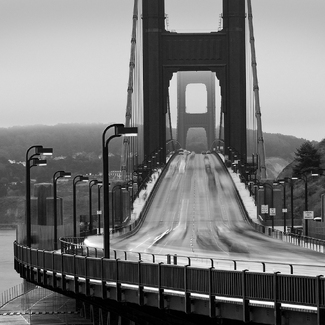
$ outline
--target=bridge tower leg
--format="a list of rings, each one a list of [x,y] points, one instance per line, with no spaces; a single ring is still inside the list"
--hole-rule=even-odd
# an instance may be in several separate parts
[[[174,73],[180,71],[214,71],[221,85],[224,119],[224,138],[226,151],[230,148],[238,153],[243,163],[246,159],[246,76],[245,43],[245,1],[239,0],[223,0],[223,30],[215,33],[172,33],[165,30],[165,23],[164,0],[142,0],[143,38],[143,93],[144,115],[144,155],[148,157],[159,148],[164,148],[161,152],[160,161],[164,160],[166,149],[166,126],[167,98],[169,83]]]
[[[215,74],[208,71],[200,71],[198,72],[178,72],[177,77],[177,108],[178,112],[177,129],[177,139],[183,148],[186,148],[186,139],[189,128],[200,127],[205,129],[207,137],[207,145],[209,150],[215,138],[215,119],[216,121],[215,112]],[[206,112],[202,113],[189,113],[185,110],[188,106],[186,100],[186,89],[188,85],[196,83],[204,84],[206,88],[207,94]]]
[[[227,34],[228,46],[227,69],[226,104],[224,118],[224,135],[226,154],[229,147],[240,154],[241,163],[246,161],[247,151],[246,126],[246,71],[245,38],[245,1],[239,0],[223,0],[223,16],[224,22],[223,24],[224,30]]]
[[[143,75],[144,107],[144,153],[145,157],[149,157],[149,155],[159,148],[164,148],[161,157],[165,157],[166,127],[167,97],[162,76],[162,59],[161,55],[163,50],[163,45],[161,41],[161,33],[165,31],[165,21],[164,0],[143,0]]]

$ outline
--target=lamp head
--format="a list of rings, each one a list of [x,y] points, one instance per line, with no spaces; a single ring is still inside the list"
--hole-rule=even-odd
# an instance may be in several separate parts
[[[32,162],[31,167],[36,166],[46,166],[47,164],[47,160],[40,159],[36,158],[34,158],[30,161]]]
[[[71,172],[60,171],[59,176],[59,177],[70,178],[71,176]]]
[[[125,127],[122,125],[118,125],[116,128],[116,134],[124,136],[137,136],[138,134],[138,128],[136,127]]]
[[[37,146],[35,149],[35,154],[43,155],[52,156],[53,154],[53,148],[45,148],[42,146]]]

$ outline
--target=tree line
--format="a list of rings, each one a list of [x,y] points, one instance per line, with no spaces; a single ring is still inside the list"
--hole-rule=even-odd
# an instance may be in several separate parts
[[[38,182],[50,182],[54,173],[59,170],[71,171],[74,175],[81,174],[98,174],[102,172],[101,147],[101,141],[102,133],[107,125],[103,124],[59,124],[54,126],[46,126],[42,125],[30,126],[20,126],[8,128],[0,128],[0,196],[9,195],[18,195],[23,194],[25,186],[25,166],[21,163],[25,161],[26,150],[33,145],[40,145],[53,148],[54,152],[53,157],[48,157],[48,166],[45,168],[33,168],[30,176]],[[274,134],[264,133],[266,151],[266,155],[270,157],[279,157],[290,161],[294,159],[294,153],[297,148],[307,140],[279,134]],[[206,149],[206,135],[203,129],[192,129],[187,138],[188,145],[187,149],[199,152]],[[114,155],[110,157],[110,169],[120,170],[120,157],[122,146],[122,139],[118,138],[110,142],[110,152]],[[312,142],[311,145],[317,145]]]

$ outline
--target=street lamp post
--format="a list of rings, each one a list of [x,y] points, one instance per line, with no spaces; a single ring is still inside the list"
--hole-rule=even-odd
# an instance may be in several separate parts
[[[305,187],[305,210],[307,213],[308,209],[308,176],[305,174],[300,174],[299,180],[300,179],[302,179],[304,181]],[[305,236],[308,236],[308,219],[304,219]],[[311,176],[318,176],[318,174],[311,173]]]
[[[262,183],[259,185],[263,186],[264,190],[264,205],[266,201],[266,188],[264,187],[269,187],[271,190],[271,205],[273,209],[274,207],[274,201],[273,190],[273,186],[271,184],[267,183]],[[274,215],[273,214],[271,219],[272,221],[272,232],[274,232]],[[269,207],[268,212],[269,218],[270,216],[270,211],[269,213],[270,208]]]
[[[26,152],[25,164],[26,188],[26,245],[31,248],[31,203],[30,180],[30,168],[36,166],[44,166],[48,163],[46,160],[40,159],[41,155],[53,155],[53,148],[45,148],[40,145],[32,145]],[[32,149],[34,149],[34,154],[30,155]]]
[[[121,216],[123,216],[123,189],[125,189],[124,185],[118,184],[112,188],[112,229],[116,229],[115,228],[117,221],[117,216],[116,214],[117,206],[119,207],[120,215]],[[116,191],[119,190],[119,204],[117,204],[116,199]],[[122,217],[120,217],[120,220],[122,220]]]
[[[64,177],[66,178],[71,177],[71,172],[59,171],[58,171],[54,173],[53,178],[53,190],[54,212],[54,250],[56,250],[58,249],[57,244],[57,202],[57,183],[58,179]]]
[[[279,180],[276,182],[272,184],[275,185],[281,185],[283,189],[283,206],[282,210],[283,214],[283,232],[285,235],[286,231],[286,215],[287,211],[286,204],[286,179],[282,179],[284,180]]]
[[[301,174],[300,177],[304,182],[305,188],[305,211],[308,211],[308,178],[305,174]],[[306,219],[304,219],[305,231],[305,236],[308,236],[308,220]]]
[[[89,229],[91,232],[93,228],[92,215],[92,188],[95,184],[96,185],[102,184],[102,182],[95,179],[89,182]]]
[[[288,179],[290,179],[290,187],[291,203],[291,233],[294,233],[294,215],[293,198],[293,188],[294,182],[292,181],[299,179],[296,177],[292,177]]]
[[[104,231],[104,257],[110,258],[110,235],[109,212],[109,167],[108,152],[109,154],[108,148],[109,142],[114,138],[119,137],[123,135],[132,136],[137,135],[137,127],[126,127],[122,124],[114,124],[105,128],[102,135],[102,146],[103,168],[103,185],[104,207],[104,223],[103,227]],[[106,135],[107,131],[112,128],[114,128],[114,134],[107,139],[106,140]]]
[[[100,228],[101,222],[100,224],[101,210],[101,206],[100,195],[100,191],[102,187],[102,183],[101,181],[99,185],[98,183],[98,207],[97,211],[98,219],[98,236],[101,232]]]
[[[76,224],[77,220],[76,215],[76,186],[78,182],[87,181],[90,179],[86,176],[80,175],[78,175],[74,177],[73,182],[73,237],[77,237],[77,233]]]

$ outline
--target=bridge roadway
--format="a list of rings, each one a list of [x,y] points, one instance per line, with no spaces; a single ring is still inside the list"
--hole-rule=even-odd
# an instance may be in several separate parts
[[[67,245],[65,253],[51,252],[29,248],[15,242],[15,270],[28,281],[52,290],[85,300],[90,304],[95,300],[99,307],[98,312],[103,324],[110,314],[106,304],[108,298],[112,309],[116,308],[118,314],[133,320],[136,315],[154,319],[152,323],[164,318],[163,324],[178,323],[174,319],[175,313],[187,322],[195,324],[208,321],[213,324],[217,317],[226,320],[252,321],[258,324],[292,325],[325,324],[324,278],[316,276],[323,273],[323,254],[285,243],[255,232],[244,220],[245,211],[227,169],[214,155],[180,155],[172,160],[152,195],[154,196],[141,227],[127,236],[113,236],[111,243],[111,260],[77,255],[73,245]],[[102,236],[94,236],[87,239],[89,245],[103,247]],[[300,267],[293,265],[295,275],[287,275],[291,272],[290,264],[304,264]],[[165,260],[177,253],[177,263]],[[154,311],[142,312],[148,307],[155,307]],[[262,269],[262,261],[266,262],[267,267]],[[236,271],[226,272],[227,269],[233,269],[237,266]],[[81,247],[77,245],[78,252],[82,254]],[[89,306],[97,314],[95,306]],[[123,261],[124,254],[128,261]]]
[[[245,220],[245,210],[242,205],[232,179],[221,161],[214,154],[196,154],[192,153],[188,155],[178,155],[171,162],[150,206],[142,226],[137,232],[127,238],[115,237],[111,239],[111,248],[118,251],[141,252],[141,260],[151,260],[150,254],[155,254],[157,263],[160,255],[177,254],[177,262],[184,265],[188,263],[186,256],[191,257],[191,266],[210,267],[212,258],[217,269],[234,269],[234,259],[238,270],[262,271],[262,261],[266,266],[265,272],[272,272],[291,273],[289,264],[293,265],[294,274],[308,275],[315,276],[324,273],[323,254],[269,237],[254,231]],[[95,236],[87,238],[87,245],[102,247],[102,236]],[[128,259],[132,258],[132,254],[128,253]],[[134,254],[135,259],[139,256]]]

